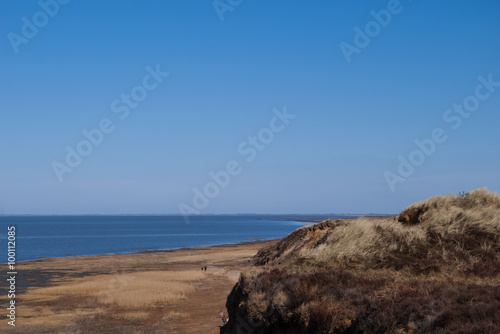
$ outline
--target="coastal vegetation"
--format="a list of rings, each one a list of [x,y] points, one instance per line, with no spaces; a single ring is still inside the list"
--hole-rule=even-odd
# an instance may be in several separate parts
[[[436,197],[414,204],[402,211],[399,216],[385,219],[329,220],[299,229],[277,243],[259,251],[254,258],[254,267],[243,272],[227,300],[230,322],[221,329],[221,333],[236,333],[238,329],[251,328],[254,334],[267,333],[500,333],[500,196],[485,189],[478,189],[465,194]]]

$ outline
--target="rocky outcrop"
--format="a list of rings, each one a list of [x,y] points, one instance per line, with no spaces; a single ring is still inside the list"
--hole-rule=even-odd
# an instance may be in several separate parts
[[[420,219],[422,215],[425,211],[424,208],[418,207],[411,207],[401,212],[398,217],[398,221],[401,223],[406,224],[415,224],[422,223]]]

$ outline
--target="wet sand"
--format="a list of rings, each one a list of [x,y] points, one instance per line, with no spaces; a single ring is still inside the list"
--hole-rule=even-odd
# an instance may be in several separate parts
[[[135,254],[48,259],[17,264],[16,289],[16,327],[7,324],[7,286],[2,283],[0,300],[4,312],[0,313],[0,332],[5,333],[188,333],[218,333],[222,323],[218,313],[222,309],[226,313],[225,304],[227,296],[238,279],[241,271],[250,265],[250,260],[260,248],[277,241],[188,249],[168,252],[151,252]],[[207,266],[207,271],[201,270],[201,266]]]

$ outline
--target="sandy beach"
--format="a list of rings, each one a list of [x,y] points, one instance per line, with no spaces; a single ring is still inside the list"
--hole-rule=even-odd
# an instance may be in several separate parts
[[[17,264],[16,318],[15,327],[9,326],[5,311],[0,326],[0,332],[19,333],[209,333],[218,334],[222,323],[218,312],[222,309],[227,314],[225,306],[227,296],[238,279],[241,272],[261,247],[272,245],[274,241],[247,244],[188,249],[166,252],[148,252],[135,254],[46,259]],[[2,285],[2,305],[7,305],[7,289]],[[207,266],[207,271],[201,270],[201,266]]]

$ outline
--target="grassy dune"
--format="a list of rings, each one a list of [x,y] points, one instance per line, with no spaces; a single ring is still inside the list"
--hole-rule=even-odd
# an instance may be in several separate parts
[[[252,326],[254,333],[496,333],[500,333],[500,195],[479,189],[467,194],[437,197],[412,205],[395,218],[377,220],[369,219],[327,221],[297,230],[274,246],[261,250],[254,259],[259,268],[244,273],[228,298],[227,305],[231,318],[239,322],[230,322],[221,332],[233,333],[244,324]]]

